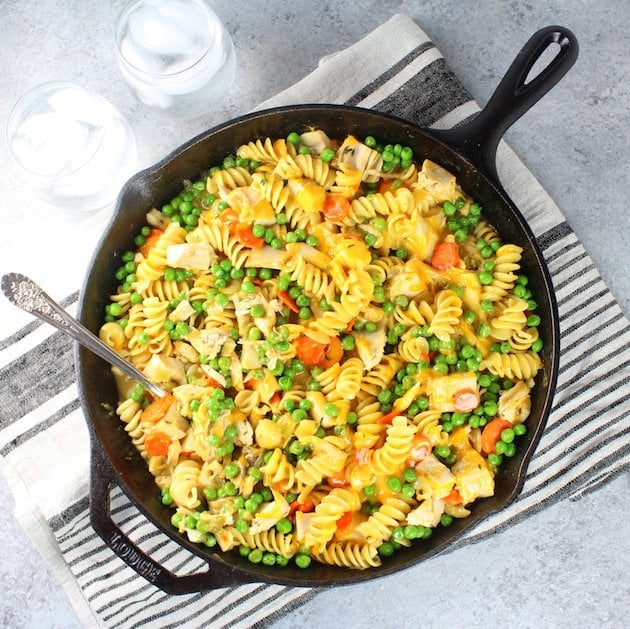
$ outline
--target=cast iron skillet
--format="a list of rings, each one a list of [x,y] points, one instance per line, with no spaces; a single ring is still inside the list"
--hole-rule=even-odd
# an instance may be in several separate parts
[[[312,564],[308,570],[254,565],[235,553],[223,553],[191,543],[170,525],[170,511],[162,506],[153,479],[112,410],[117,400],[117,391],[108,365],[85,349],[77,347],[76,358],[80,395],[91,435],[91,523],[106,543],[130,566],[154,585],[170,593],[199,592],[247,582],[268,582],[299,586],[328,586],[354,583],[402,570],[453,545],[464,532],[515,499],[523,484],[527,465],[542,434],[550,410],[557,375],[559,348],[559,335],[557,307],[548,270],[530,228],[499,183],[495,162],[498,143],[506,130],[562,78],[576,60],[579,47],[573,34],[565,28],[553,26],[540,30],[525,44],[485,108],[472,122],[450,131],[425,130],[405,120],[355,107],[324,105],[282,107],[247,115],[202,133],[170,154],[158,164],[135,175],[122,189],[113,217],[99,245],[84,284],[80,300],[79,319],[88,328],[97,333],[109,295],[116,291],[115,269],[119,267],[121,253],[133,247],[133,237],[145,222],[146,210],[163,205],[180,191],[184,180],[193,179],[242,144],[255,138],[278,137],[313,126],[325,130],[330,137],[342,139],[349,132],[360,138],[372,133],[382,141],[411,145],[418,160],[428,157],[454,173],[463,189],[482,205],[484,212],[506,242],[517,243],[524,248],[522,264],[539,307],[543,323],[540,330],[544,345],[544,369],[538,374],[528,429],[515,457],[503,465],[497,479],[495,496],[473,504],[471,517],[455,521],[450,528],[438,527],[429,541],[420,541],[384,560],[382,567],[361,571]],[[183,576],[173,574],[142,551],[113,521],[110,506],[110,490],[117,485],[153,524],[182,546],[208,561],[208,572]],[[526,83],[530,69],[552,44],[558,44],[558,53],[534,79]]]

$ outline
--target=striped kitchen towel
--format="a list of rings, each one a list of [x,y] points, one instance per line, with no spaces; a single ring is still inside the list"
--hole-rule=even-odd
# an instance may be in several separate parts
[[[178,626],[246,627],[266,625],[316,594],[316,590],[254,583],[205,593],[171,597],[138,576],[106,547],[90,526],[88,508],[89,445],[87,432],[77,396],[71,342],[45,324],[33,322],[0,342],[0,466],[15,495],[17,515],[61,581],[84,626],[135,627],[159,618],[160,627]],[[628,382],[630,378],[630,326],[589,257],[557,207],[509,148],[502,142],[498,158],[503,184],[532,227],[551,271],[559,305],[562,342],[559,379],[553,410],[529,470],[521,495],[510,507],[482,522],[459,542],[460,546],[480,540],[555,502],[590,491],[629,468],[630,458]],[[324,59],[310,76],[261,106],[323,102],[351,104],[394,114],[426,126],[451,127],[479,111],[425,33],[409,19],[399,14],[351,47]],[[178,575],[202,571],[204,563],[151,526],[119,490],[112,497],[112,510],[116,523],[145,550]],[[71,313],[76,309],[77,292],[62,301]],[[55,296],[53,277],[45,288]]]

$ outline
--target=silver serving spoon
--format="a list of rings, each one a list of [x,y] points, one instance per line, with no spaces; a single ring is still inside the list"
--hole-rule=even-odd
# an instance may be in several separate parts
[[[7,298],[16,306],[55,327],[72,338],[110,364],[115,366],[132,378],[140,383],[156,397],[164,397],[168,393],[163,388],[149,381],[143,373],[129,363],[69,314],[31,279],[18,273],[10,273],[3,276],[1,282],[1,288]]]

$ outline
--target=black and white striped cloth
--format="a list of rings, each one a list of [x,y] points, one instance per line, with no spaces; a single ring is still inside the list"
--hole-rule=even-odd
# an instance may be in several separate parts
[[[0,466],[15,495],[17,515],[60,580],[84,626],[134,627],[159,618],[160,627],[178,626],[248,627],[267,624],[317,594],[313,589],[253,584],[176,597],[165,594],[138,576],[106,547],[90,526],[88,510],[89,440],[77,395],[71,342],[48,326],[34,321],[0,342]],[[522,494],[510,507],[484,521],[458,543],[463,546],[499,532],[502,528],[560,500],[592,490],[629,468],[630,456],[628,421],[630,414],[630,326],[589,257],[557,207],[507,146],[502,142],[498,161],[503,185],[532,226],[551,272],[559,304],[562,338],[559,380],[552,415],[529,469]],[[441,55],[422,30],[408,18],[397,15],[352,47],[323,59],[315,72],[259,108],[296,103],[345,103],[392,113],[425,126],[451,127],[479,110],[454,76]],[[196,573],[205,562],[182,549],[148,523],[120,491],[111,498],[115,521],[144,549],[177,574]],[[71,313],[76,309],[77,292],[62,301]]]

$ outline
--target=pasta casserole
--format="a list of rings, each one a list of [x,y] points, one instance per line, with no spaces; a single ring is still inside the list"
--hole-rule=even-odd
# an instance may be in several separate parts
[[[120,399],[117,414],[154,477],[163,506],[172,510],[171,525],[194,542],[239,553],[254,563],[305,568],[314,561],[356,569],[379,566],[401,548],[430,538],[434,529],[468,516],[473,502],[492,496],[503,459],[513,457],[530,411],[530,393],[542,364],[537,305],[520,266],[522,248],[503,240],[449,171],[400,144],[382,144],[374,136],[331,138],[319,128],[281,138],[252,139],[194,181],[184,182],[180,193],[160,208],[149,208],[133,250],[124,251],[116,276],[119,286],[106,308],[100,338],[170,393],[154,401],[142,387],[115,370]]]

